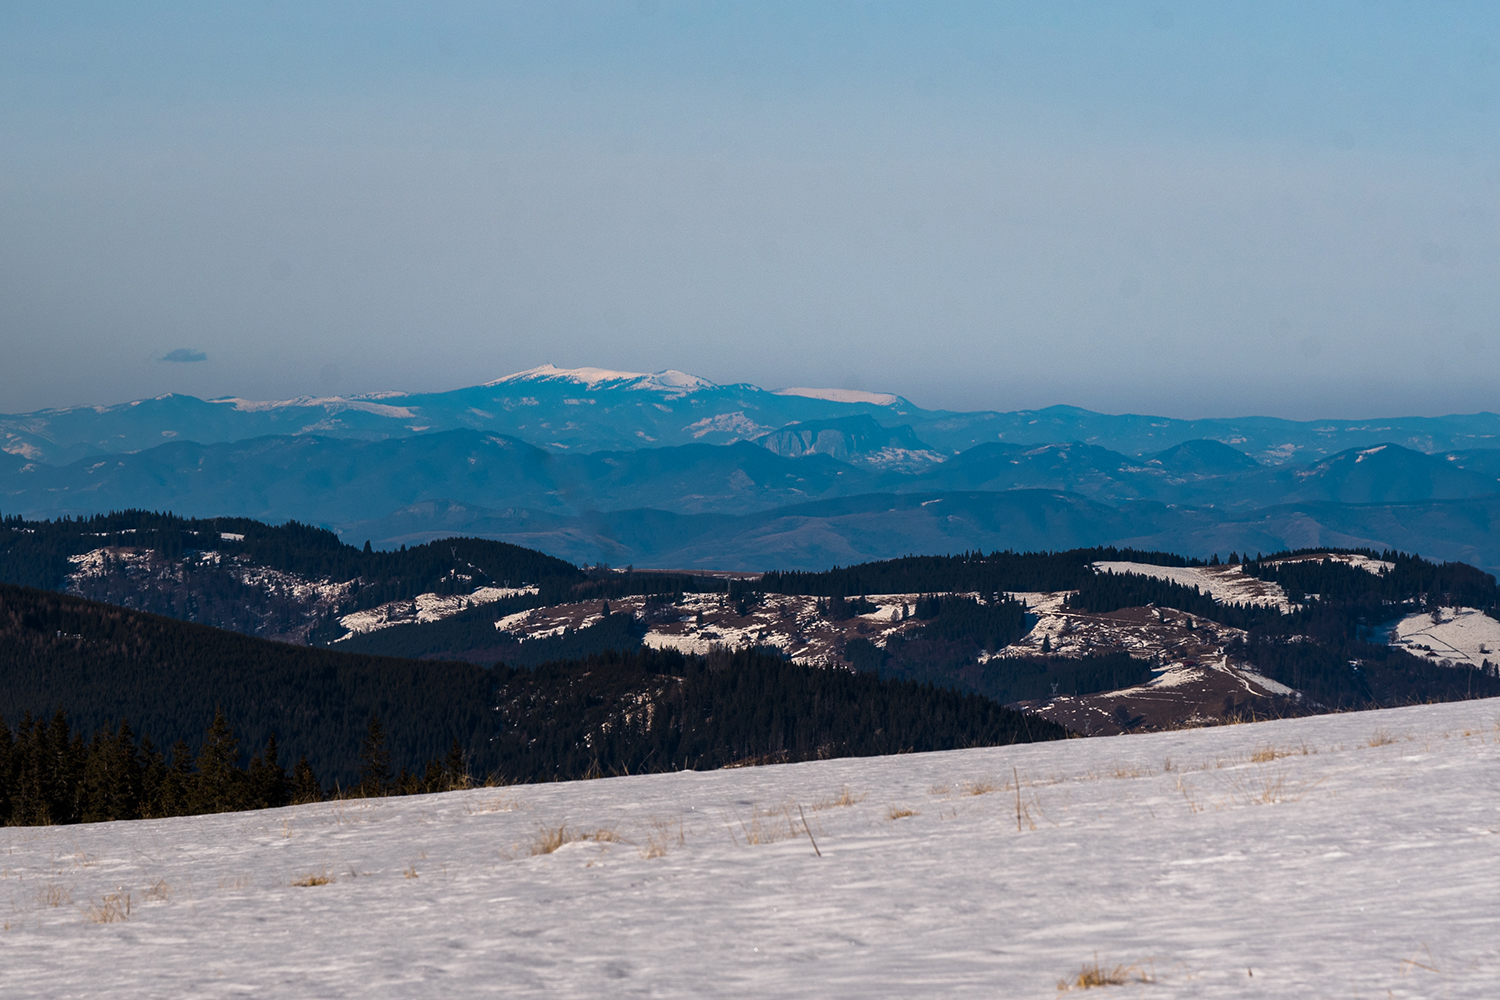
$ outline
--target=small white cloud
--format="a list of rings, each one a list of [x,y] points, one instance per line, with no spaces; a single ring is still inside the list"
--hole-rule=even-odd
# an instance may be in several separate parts
[[[176,348],[164,355],[161,360],[166,362],[183,363],[201,362],[206,360],[207,356],[204,351],[186,348]]]

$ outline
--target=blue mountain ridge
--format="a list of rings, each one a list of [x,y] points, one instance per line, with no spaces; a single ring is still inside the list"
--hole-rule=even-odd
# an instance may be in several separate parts
[[[175,394],[110,406],[88,406],[0,416],[0,451],[38,462],[62,466],[81,458],[140,451],[174,439],[216,444],[274,435],[304,435],[375,440],[462,429],[504,434],[555,451],[623,450],[694,443],[721,444],[763,438],[792,424],[867,416],[888,431],[908,426],[911,439],[946,456],[989,441],[1030,445],[1077,441],[1140,458],[1192,441],[1208,440],[1226,444],[1264,464],[1311,461],[1351,448],[1390,443],[1426,453],[1500,447],[1500,416],[1492,413],[1371,420],[1296,421],[1265,417],[1186,420],[1144,415],[1109,415],[1070,406],[1011,412],[927,410],[897,395],[836,390],[767,390],[748,384],[720,385],[672,370],[653,374],[558,368],[549,365],[484,384],[437,393],[383,393],[263,402],[232,398],[206,400]]]
[[[449,393],[296,400],[269,404],[170,396],[113,407],[79,408],[0,418],[0,511],[40,518],[138,507],[193,515],[305,521],[389,546],[458,533],[500,538],[580,561],[725,569],[805,568],[919,552],[1109,544],[1149,545],[1193,554],[1320,545],[1391,547],[1499,566],[1488,515],[1500,487],[1500,422],[1493,414],[1367,422],[1189,421],[1098,414],[1065,406],[1012,414],[926,411],[895,395],[829,390],[767,391],[748,384],[721,386],[673,371],[649,374],[545,368]]]

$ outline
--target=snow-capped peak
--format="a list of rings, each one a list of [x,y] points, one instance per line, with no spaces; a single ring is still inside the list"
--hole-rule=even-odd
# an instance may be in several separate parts
[[[869,392],[860,390],[823,388],[792,387],[773,390],[776,395],[797,396],[843,403],[864,403],[883,406],[892,406],[900,402],[900,397],[894,394]]]
[[[534,368],[507,376],[485,384],[489,386],[528,381],[567,381],[583,385],[592,390],[607,386],[612,387],[664,391],[678,394],[714,387],[714,383],[700,377],[670,369],[654,373],[627,372],[589,367],[566,369],[548,363]]]

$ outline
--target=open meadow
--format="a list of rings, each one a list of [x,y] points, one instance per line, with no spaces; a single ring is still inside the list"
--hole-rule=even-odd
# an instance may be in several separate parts
[[[1500,701],[1489,700],[1047,744],[507,787],[154,821],[0,830],[0,993],[17,997],[391,997],[492,995],[579,997],[1046,997],[1117,979],[1099,995],[1293,997],[1497,997],[1500,980]]]

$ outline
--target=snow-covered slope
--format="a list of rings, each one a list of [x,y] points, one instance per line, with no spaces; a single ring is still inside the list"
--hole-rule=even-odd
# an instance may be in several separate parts
[[[1124,997],[1493,997],[1500,994],[1495,898],[1500,889],[1500,704],[1492,700],[1053,744],[495,789],[172,820],[0,831],[0,984],[15,997],[624,997],[1051,997],[1087,963],[1155,979],[1116,991]],[[550,853],[536,853],[558,829],[579,838]]]
[[[1245,575],[1240,566],[1174,567],[1122,561],[1104,561],[1093,564],[1099,572],[1147,576],[1198,589],[1220,603],[1272,606],[1287,612],[1293,608],[1279,585]]]
[[[1423,655],[1460,664],[1477,665],[1500,662],[1500,622],[1476,608],[1440,608],[1430,613],[1411,615],[1401,620],[1392,631],[1391,643],[1416,655]]]

